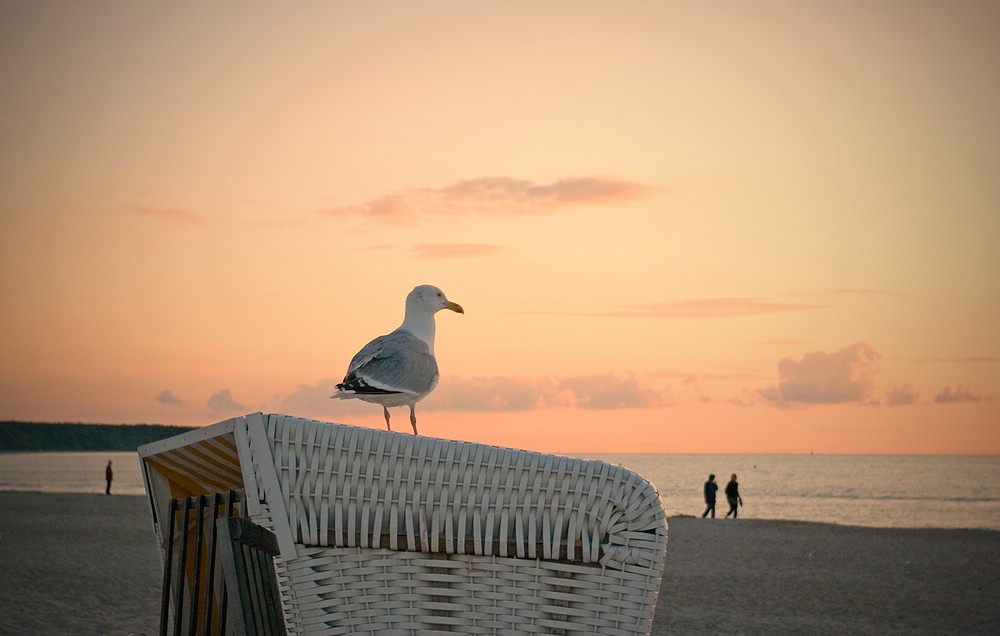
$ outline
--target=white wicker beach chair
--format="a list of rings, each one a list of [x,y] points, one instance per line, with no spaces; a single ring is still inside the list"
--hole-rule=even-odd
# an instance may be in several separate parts
[[[275,561],[285,624],[290,634],[339,634],[406,635],[445,631],[467,634],[592,634],[629,636],[649,633],[665,559],[666,519],[656,491],[641,477],[625,469],[599,462],[258,413],[230,420],[140,448],[140,455],[156,531],[166,554],[169,547],[170,500],[242,489],[246,492],[244,516],[274,532],[281,553]]]

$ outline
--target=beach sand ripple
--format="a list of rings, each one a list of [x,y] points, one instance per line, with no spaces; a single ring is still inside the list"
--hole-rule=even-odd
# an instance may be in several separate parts
[[[995,634],[1000,624],[1000,605],[995,601],[1000,591],[1000,532],[978,530],[880,529],[801,522],[709,519],[678,517],[669,519],[668,561],[655,621],[657,634],[743,633],[748,634]]]
[[[145,497],[13,492],[1,492],[0,498],[0,634],[101,634],[158,633],[161,568],[147,503]]]
[[[1000,573],[1000,531],[876,529],[798,522],[671,517],[667,565],[653,634],[995,634],[1000,623]],[[161,578],[160,562],[144,497],[0,492],[0,634],[157,634]]]

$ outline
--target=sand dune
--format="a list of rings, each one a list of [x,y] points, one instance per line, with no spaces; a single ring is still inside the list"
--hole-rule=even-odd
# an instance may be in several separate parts
[[[670,519],[667,569],[654,624],[654,634],[994,634],[1000,626],[1000,573],[1000,532],[941,530],[886,530],[806,523],[742,519],[734,521],[679,517]],[[131,496],[76,495],[0,492],[0,634],[157,634],[160,597],[160,563],[144,498]]]

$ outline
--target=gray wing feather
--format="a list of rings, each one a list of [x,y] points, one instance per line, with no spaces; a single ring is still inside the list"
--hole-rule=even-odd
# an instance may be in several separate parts
[[[353,375],[363,379],[368,383],[383,389],[415,394],[424,394],[433,389],[437,382],[438,368],[436,361],[425,342],[406,332],[394,332],[375,339],[362,348],[353,358],[348,369],[348,377]]]

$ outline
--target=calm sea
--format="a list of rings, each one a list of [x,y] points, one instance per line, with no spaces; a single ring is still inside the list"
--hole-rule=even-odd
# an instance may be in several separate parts
[[[732,474],[736,472],[744,505],[739,511],[740,517],[811,521],[872,527],[951,528],[974,528],[1000,530],[1000,456],[891,456],[851,455],[603,455],[596,458],[626,467],[646,477],[658,490],[668,515],[701,515],[704,510],[703,485],[711,472],[720,486],[715,515],[722,518],[728,509],[723,491]]]
[[[658,490],[668,515],[700,515],[704,509],[702,487],[709,473],[714,473],[720,486],[716,517],[723,517],[728,507],[721,492],[732,473],[737,473],[744,505],[740,510],[740,517],[812,521],[875,527],[975,528],[1000,530],[1000,456],[708,455],[581,455],[626,467],[646,477]],[[0,453],[0,490],[84,493],[104,493],[104,467],[109,459],[115,468],[114,494],[144,495],[137,453]]]

